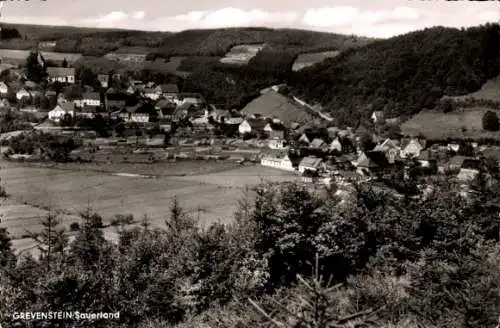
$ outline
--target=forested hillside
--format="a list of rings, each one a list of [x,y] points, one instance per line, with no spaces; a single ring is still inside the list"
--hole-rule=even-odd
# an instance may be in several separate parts
[[[342,123],[356,124],[361,120],[368,118],[374,110],[383,110],[389,115],[411,115],[425,108],[433,108],[436,102],[444,95],[460,95],[476,91],[489,79],[498,75],[500,71],[500,41],[499,26],[494,24],[464,29],[437,27],[415,32],[385,40],[380,40],[363,47],[345,52],[337,57],[303,70],[290,76],[289,81],[296,94],[312,102],[319,102]]]

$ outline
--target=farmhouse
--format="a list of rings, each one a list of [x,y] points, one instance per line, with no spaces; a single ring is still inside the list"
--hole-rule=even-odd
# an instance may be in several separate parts
[[[154,88],[145,88],[143,92],[145,97],[155,101],[159,99],[161,95],[161,92]]]
[[[272,157],[263,157],[261,160],[261,165],[264,166],[276,168],[289,171],[294,171],[295,169],[292,162],[288,156],[286,156],[282,158]]]
[[[340,141],[340,140],[337,136],[330,144],[329,149],[331,152],[335,151],[341,153],[343,149],[342,144]]]
[[[280,150],[287,149],[288,147],[286,140],[282,139],[270,139],[269,142],[268,147],[271,149],[275,149]]]
[[[25,89],[23,88],[19,90],[16,94],[16,98],[17,100],[21,100],[22,98],[27,97],[29,98],[31,96],[30,92],[29,92]]]
[[[301,160],[298,166],[298,169],[300,173],[304,173],[305,170],[316,171],[318,171],[321,165],[322,161],[322,159],[320,158],[309,156],[310,157],[306,157]]]
[[[328,147],[328,146],[325,142],[325,141],[320,138],[316,138],[312,140],[313,141],[309,144],[309,148],[317,150],[326,151]]]
[[[179,94],[179,90],[177,84],[160,84],[156,89],[160,94],[162,96],[169,100],[172,100],[178,97]]]
[[[246,119],[240,124],[238,129],[240,134],[242,135],[246,133],[255,133],[262,132],[267,123],[265,120],[257,119]]]
[[[421,166],[427,168],[431,167],[437,164],[437,161],[433,153],[429,150],[425,150],[421,152],[418,158],[418,160]]]
[[[7,94],[9,90],[9,89],[6,83],[2,81],[1,83],[0,81],[0,95],[3,96],[7,95]]]
[[[480,171],[480,163],[478,160],[472,159],[466,159],[462,164],[459,173],[457,177],[458,180],[461,181],[465,182],[473,180],[479,173]]]
[[[79,106],[101,106],[100,95],[98,92],[85,92],[82,96],[82,98],[79,103]]]
[[[399,146],[397,141],[389,138],[383,142],[375,147],[372,151],[380,151],[384,153],[389,162],[389,163],[393,164],[394,162],[400,158],[401,150]]]
[[[317,171],[313,170],[305,170],[302,174],[302,182],[307,183],[315,183],[319,179],[319,175]]]
[[[72,83],[75,83],[75,68],[55,67],[48,67],[47,70],[48,76],[48,80],[51,82]]]
[[[285,136],[285,128],[283,125],[275,123],[268,123],[264,128],[264,130],[271,139],[283,139]]]
[[[49,111],[48,116],[49,120],[56,122],[59,122],[64,115],[68,114],[72,116],[73,118],[75,115],[75,108],[73,103],[69,102],[65,103],[63,103],[56,106],[53,110]]]
[[[356,167],[356,171],[358,174],[367,176],[375,174],[389,167],[389,163],[384,153],[380,151],[371,151],[367,152],[362,152],[361,154],[355,163],[353,163]]]
[[[456,155],[451,158],[450,158],[448,162],[443,165],[440,165],[438,168],[439,172],[444,173],[447,171],[457,171],[461,168],[463,163],[467,158],[468,157]]]
[[[79,108],[75,110],[75,117],[88,118],[93,118],[96,116],[98,111],[98,107],[94,106],[84,105]]]
[[[418,157],[423,149],[425,149],[425,141],[420,141],[416,139],[413,138],[407,142],[406,141],[402,144],[403,148],[401,155],[402,158]]]

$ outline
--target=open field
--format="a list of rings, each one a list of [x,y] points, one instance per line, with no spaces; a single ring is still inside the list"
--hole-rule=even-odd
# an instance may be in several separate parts
[[[237,45],[231,48],[229,52],[224,57],[220,59],[220,62],[225,64],[244,65],[248,64],[251,59],[257,55],[257,53],[265,47],[265,44],[250,44],[246,45],[242,44],[243,45]]]
[[[308,53],[300,54],[297,58],[293,64],[292,69],[293,71],[297,71],[309,66],[311,66],[324,60],[328,58],[332,58],[336,56],[341,52],[339,51],[323,51],[325,52]]]
[[[278,118],[283,122],[287,124],[292,122],[305,123],[312,121],[313,117],[303,108],[299,106],[284,96],[274,91],[268,91],[246,105],[241,111],[244,115],[260,114],[266,117],[274,117]]]
[[[448,113],[444,113],[437,111],[423,111],[417,114],[401,125],[402,134],[415,136],[420,133],[427,138],[432,139],[461,138],[469,138],[473,139],[484,138],[489,138],[500,139],[500,132],[493,132],[483,131],[482,126],[482,116],[490,109],[476,107],[474,108],[464,108]],[[499,115],[500,111],[496,111]]]
[[[66,58],[69,64],[75,62],[83,56],[81,54],[73,53],[67,53],[51,52],[41,51],[42,55],[46,60],[62,61]],[[0,49],[0,58],[8,59],[21,60],[25,60],[28,56],[31,50],[22,50],[4,49]]]
[[[447,97],[443,97],[458,100],[464,100],[468,98],[472,98],[480,100],[499,101],[500,103],[500,92],[499,94],[500,86],[500,75],[486,82],[478,91],[463,96]]]
[[[231,220],[239,199],[243,196],[243,187],[256,185],[263,179],[271,181],[293,181],[299,179],[295,174],[258,166],[244,166],[228,170],[211,173],[164,177],[152,179],[130,176],[121,176],[111,173],[84,171],[71,171],[58,169],[17,166],[12,163],[2,163],[2,183],[10,196],[0,207],[0,213],[3,217],[0,226],[7,227],[13,238],[19,238],[26,234],[26,231],[37,232],[40,228],[39,220],[49,208],[59,214],[64,226],[68,227],[73,222],[78,221],[77,214],[89,207],[103,216],[104,222],[108,224],[113,215],[132,213],[137,220],[147,215],[153,225],[162,226],[167,216],[172,199],[175,195],[187,211],[200,218],[200,225],[204,226],[213,222]],[[183,170],[187,163],[179,163],[173,170]],[[206,167],[217,163],[205,162]]]

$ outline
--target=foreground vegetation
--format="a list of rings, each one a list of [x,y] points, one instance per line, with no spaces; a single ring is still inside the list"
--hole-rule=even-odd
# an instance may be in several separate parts
[[[94,312],[121,312],[119,321],[97,321],[90,324],[94,327],[170,327],[174,325],[181,327],[249,327],[271,321],[282,327],[353,327],[355,323],[376,327],[417,327],[417,323],[427,327],[494,327],[500,312],[500,272],[498,263],[500,226],[497,185],[475,184],[477,192],[466,203],[456,192],[456,186],[438,181],[435,190],[427,198],[397,197],[366,186],[358,186],[350,203],[342,202],[331,192],[319,195],[294,184],[283,186],[264,184],[255,189],[255,199],[243,198],[232,225],[215,224],[201,231],[196,221],[185,214],[174,199],[165,229],[151,228],[146,217],[140,227],[133,229],[119,228],[119,241],[115,244],[106,241],[101,234],[99,217],[90,211],[84,212],[76,237],[69,248],[67,236],[57,228],[57,219],[50,215],[42,220],[46,229],[34,237],[40,245],[42,257],[15,259],[6,231],[0,233],[0,304],[1,323],[11,324],[13,312],[58,309]],[[75,322],[76,327],[89,326],[89,322]],[[44,327],[49,323],[36,322],[33,327]]]

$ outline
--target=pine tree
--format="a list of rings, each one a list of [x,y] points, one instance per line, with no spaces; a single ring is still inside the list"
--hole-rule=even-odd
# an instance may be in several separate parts
[[[43,227],[42,231],[38,234],[31,233],[31,238],[35,240],[38,244],[38,248],[41,254],[40,257],[41,262],[45,264],[47,273],[54,269],[53,265],[56,259],[57,255],[64,255],[64,251],[67,246],[68,242],[67,236],[65,234],[64,229],[59,228],[59,224],[60,222],[55,214],[50,211],[40,223]]]
[[[65,67],[64,68],[68,67],[68,63],[65,57],[62,63],[61,67]]]
[[[0,267],[4,267],[10,264],[15,258],[15,256],[12,250],[12,243],[6,228],[0,228]]]

